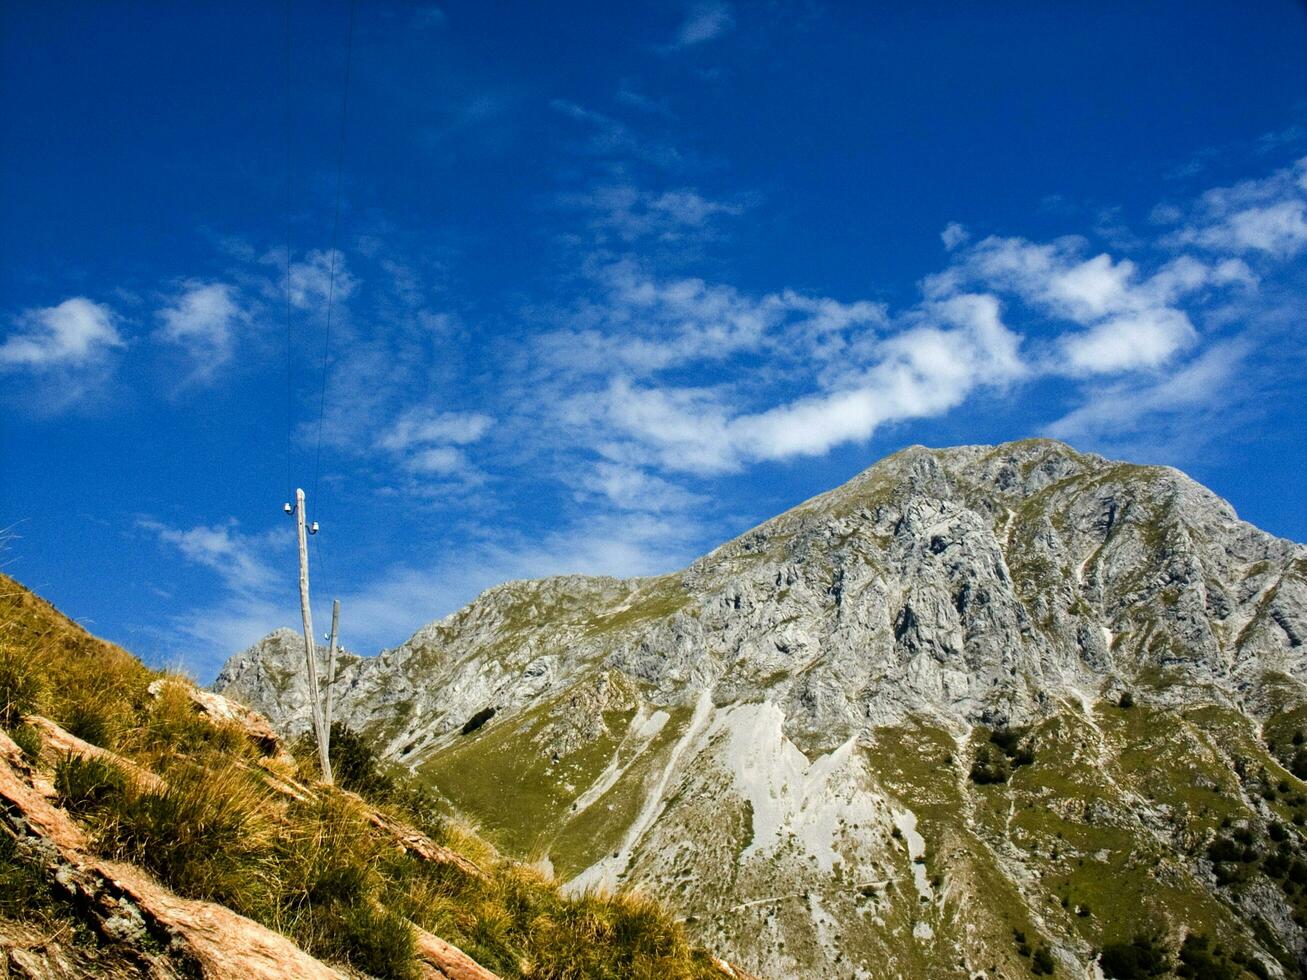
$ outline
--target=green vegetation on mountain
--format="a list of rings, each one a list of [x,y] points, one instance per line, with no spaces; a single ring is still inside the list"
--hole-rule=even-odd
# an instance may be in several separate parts
[[[1086,975],[1096,962],[1178,976],[1288,977],[1307,971],[1302,869],[1307,765],[1307,551],[1241,522],[1228,504],[1173,469],[1109,461],[1048,439],[996,446],[911,447],[735,538],[675,574],[632,580],[570,576],[501,585],[394,649],[350,665],[343,713],[506,852],[524,860],[546,859],[574,892],[596,883],[638,885],[679,911],[692,937],[764,976],[946,978]],[[228,662],[217,683],[292,731],[304,726],[304,693],[275,685],[274,672],[298,656],[293,635],[279,632]]]
[[[149,670],[120,648],[96,639],[9,578],[0,576],[0,726],[23,750],[33,786],[47,779],[54,802],[77,820],[95,852],[146,870],[180,895],[218,903],[287,936],[311,956],[381,978],[418,976],[415,926],[452,943],[485,967],[505,977],[688,977],[721,975],[708,954],[691,946],[680,927],[655,901],[632,894],[590,894],[566,898],[547,875],[504,858],[467,827],[442,815],[436,801],[406,774],[378,758],[368,742],[339,725],[333,730],[339,788],[314,783],[312,752],[277,759],[237,721],[217,721],[197,710],[188,681]],[[45,874],[12,809],[0,825],[0,941],[19,943],[27,923],[66,923],[85,965],[111,956],[113,943],[88,924],[73,895]],[[433,846],[451,848],[462,864],[430,859],[397,844],[393,826],[408,826]],[[53,751],[42,744],[43,718],[97,749]]]

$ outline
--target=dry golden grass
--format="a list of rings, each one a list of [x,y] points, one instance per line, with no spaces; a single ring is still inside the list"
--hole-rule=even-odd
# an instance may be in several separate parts
[[[85,740],[111,750],[162,778],[162,785],[146,786],[100,762],[66,758],[53,776],[66,805],[83,820],[104,853],[147,867],[182,895],[219,901],[293,938],[311,954],[381,977],[408,978],[415,971],[413,923],[444,938],[502,976],[557,980],[642,977],[685,978],[716,975],[706,954],[691,947],[679,925],[654,901],[632,895],[563,897],[556,883],[535,869],[504,860],[468,826],[439,813],[431,798],[402,774],[381,765],[359,739],[343,738],[340,767],[368,802],[319,786],[316,801],[295,801],[269,788],[254,764],[259,752],[238,725],[215,725],[196,711],[182,680],[149,694],[150,683],[162,677],[120,648],[95,638],[8,577],[0,575],[0,725],[25,739],[22,716],[42,713]],[[399,850],[391,837],[368,821],[366,806],[374,806],[418,827],[487,870],[484,880]],[[0,883],[13,882],[34,903],[52,900],[10,854],[0,852]],[[0,916],[22,911],[12,902],[0,903]],[[301,775],[309,776],[313,763],[306,757]]]

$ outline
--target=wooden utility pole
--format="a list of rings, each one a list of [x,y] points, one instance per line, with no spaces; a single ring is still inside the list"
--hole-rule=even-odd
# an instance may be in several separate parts
[[[302,489],[297,488],[295,510],[297,525],[299,561],[299,581],[310,699],[314,731],[318,746],[323,780],[329,784],[332,780],[327,736],[323,728],[322,704],[320,696],[317,673],[316,652],[311,615],[306,523],[305,518],[305,495]],[[312,530],[317,531],[316,522]]]
[[[326,683],[325,690],[324,727],[329,746],[330,742],[332,723],[332,714],[334,695],[334,686],[336,674],[335,666],[338,640],[338,630],[340,603],[338,599],[333,599],[332,619]]]

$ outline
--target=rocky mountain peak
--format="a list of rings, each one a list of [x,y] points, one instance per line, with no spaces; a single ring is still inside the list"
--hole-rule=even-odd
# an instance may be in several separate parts
[[[1116,764],[1101,712],[1129,696],[1143,713],[1232,712],[1259,733],[1307,700],[1307,549],[1241,522],[1230,505],[1175,469],[1116,462],[1047,439],[995,446],[910,447],[711,551],[679,573],[631,580],[569,576],[504,584],[375,658],[350,658],[338,685],[337,717],[379,738],[389,756],[425,774],[463,810],[502,822],[505,847],[543,851],[580,886],[639,883],[684,902],[687,912],[763,898],[767,868],[791,884],[822,890],[832,904],[769,927],[780,946],[761,947],[718,919],[705,935],[766,975],[802,966],[837,976],[836,944],[820,937],[837,921],[876,946],[898,927],[831,884],[832,876],[883,874],[888,827],[913,843],[921,801],[958,797],[957,806],[979,807],[965,770],[1006,774],[1009,756],[990,758],[984,732],[1049,732],[1075,718],[1078,766]],[[294,646],[282,631],[232,659],[218,679],[218,689],[246,700],[292,731],[308,722]],[[1029,891],[1000,842],[986,838],[976,867]],[[940,769],[909,776],[885,768],[904,738]],[[935,847],[980,833],[953,814],[932,817]],[[531,826],[502,816],[502,790],[510,784],[533,803]],[[1118,791],[1136,776],[1122,771],[1111,788],[1126,823],[1154,820]],[[1089,949],[1065,929],[1057,933],[1066,961],[1082,963]],[[937,888],[919,881],[913,892],[934,916],[945,907]],[[910,916],[913,941],[925,941],[943,923]],[[1002,752],[1039,754],[1013,735]],[[705,812],[731,824],[708,833]]]

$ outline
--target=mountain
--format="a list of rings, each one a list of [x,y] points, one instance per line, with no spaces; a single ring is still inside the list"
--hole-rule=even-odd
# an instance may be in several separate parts
[[[693,937],[765,977],[986,977],[1035,974],[1145,976],[1154,962],[1185,976],[1295,976],[1307,969],[1307,783],[1307,647],[1307,549],[1240,522],[1231,506],[1175,469],[1114,462],[1047,440],[1000,445],[901,450],[839,487],[762,524],[672,575],[630,580],[568,576],[501,585],[378,657],[349,657],[337,681],[337,716],[417,774],[510,854],[547,863],[575,892],[594,886],[642,888],[680,909]],[[294,733],[307,721],[295,634],[281,630],[228,661],[215,686]]]
[[[440,817],[432,798],[396,767],[381,765],[367,743],[340,730],[332,731],[337,786],[320,782],[311,745],[287,747],[262,716],[177,676],[151,671],[125,650],[97,639],[13,580],[0,573],[0,976],[50,980],[89,977],[231,980],[479,980],[633,976],[749,980],[748,975],[687,942],[684,928],[653,900],[637,895],[563,897],[549,876],[502,857],[466,827]]]

